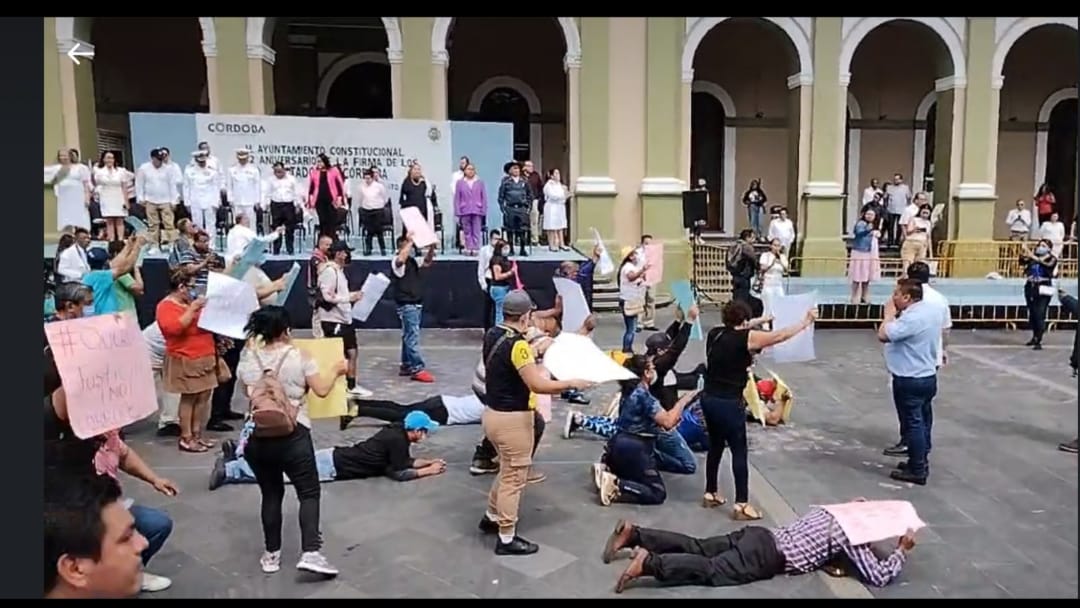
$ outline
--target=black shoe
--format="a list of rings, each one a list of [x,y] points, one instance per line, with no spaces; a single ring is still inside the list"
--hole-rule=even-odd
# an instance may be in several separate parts
[[[481,532],[485,534],[493,534],[498,533],[499,529],[498,523],[492,520],[485,514],[479,522],[478,527]]]
[[[528,257],[529,254],[523,249],[520,251],[518,255],[521,257]]]
[[[1041,342],[1036,342],[1036,343],[1032,345],[1032,350],[1036,351],[1040,351],[1044,349],[1043,348]]]
[[[236,450],[237,452],[237,441],[230,439],[226,439],[220,444],[221,455],[225,462],[230,462],[237,459]]]
[[[888,447],[883,450],[883,454],[887,456],[906,456],[908,452],[907,446],[901,443],[896,444],[896,445]]]
[[[1032,338],[1024,344],[1029,347],[1034,346],[1037,342],[1036,338]]]
[[[209,491],[213,491],[222,486],[225,482],[226,474],[225,465],[225,461],[223,457],[220,456],[216,458],[210,475],[208,487]]]
[[[909,462],[910,461],[904,460],[898,462],[895,468],[895,470],[908,472]],[[927,463],[927,470],[928,472],[930,467]]]
[[[474,458],[470,466],[469,471],[472,475],[480,475],[496,473],[499,469],[499,465],[491,459],[485,458]]]
[[[568,402],[568,403],[580,405],[589,405],[591,401],[582,392],[575,390],[564,392],[562,398]]]
[[[495,547],[495,555],[529,555],[537,553],[539,549],[538,545],[527,540],[519,536],[515,536],[509,543],[498,542]]]
[[[890,473],[890,478],[894,480],[912,483],[921,486],[925,486],[927,482],[927,476],[918,476],[913,474],[906,469],[902,470],[895,470]]]
[[[167,424],[159,428],[155,434],[159,437],[179,437],[181,434],[181,430],[178,424]]]
[[[1078,440],[1074,438],[1073,440],[1058,445],[1058,449],[1064,452],[1075,454],[1078,453]]]
[[[221,432],[230,432],[234,430],[232,426],[225,422],[221,420],[210,420],[206,427],[208,431]]]
[[[345,431],[353,419],[353,417],[348,415],[339,417],[339,431]]]
[[[234,421],[241,420],[245,419],[245,414],[240,413],[230,410],[225,414],[220,417],[223,420],[229,421],[230,420]]]

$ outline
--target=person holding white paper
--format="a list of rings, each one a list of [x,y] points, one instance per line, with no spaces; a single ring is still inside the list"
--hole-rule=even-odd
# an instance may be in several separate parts
[[[357,339],[356,332],[352,325],[352,304],[361,299],[363,294],[359,291],[349,291],[349,283],[343,268],[349,264],[352,248],[343,241],[336,241],[330,247],[329,252],[330,260],[319,269],[318,284],[323,300],[327,306],[318,306],[316,313],[324,337],[341,337],[344,345],[344,355],[347,361],[346,379],[348,391],[352,396],[365,398],[372,396],[372,392],[356,383],[355,375],[357,362]]]
[[[745,407],[743,396],[754,353],[788,340],[813,324],[817,317],[817,309],[811,309],[800,324],[775,331],[760,331],[749,327],[752,315],[749,305],[741,300],[732,300],[725,305],[722,312],[723,324],[710,330],[706,338],[706,368],[701,403],[709,439],[709,447],[706,463],[706,482],[703,504],[707,509],[725,504],[726,500],[717,494],[719,466],[725,447],[732,452],[732,469],[736,492],[733,516],[735,520],[757,520],[763,516],[749,503],[749,478]]]
[[[397,239],[398,253],[391,261],[391,286],[398,316],[402,327],[401,353],[399,375],[408,377],[415,381],[425,383],[432,383],[436,380],[427,369],[420,351],[420,335],[422,322],[424,291],[424,275],[432,265],[435,253],[434,245],[429,247],[421,264],[411,254],[413,244],[411,233]]]
[[[815,507],[789,525],[773,528],[749,526],[725,535],[703,538],[696,538],[674,532],[637,526],[626,520],[619,520],[605,545],[602,558],[608,564],[624,548],[634,549],[631,561],[618,580],[615,591],[620,594],[632,580],[649,575],[665,585],[736,586],[769,579],[781,574],[805,574],[828,567],[834,558],[845,556],[856,569],[861,579],[875,587],[885,587],[902,572],[907,556],[915,547],[914,531],[908,530],[899,540],[895,549],[884,559],[878,558],[870,543],[853,545],[834,516],[823,508]]]
[[[1041,342],[1046,329],[1045,319],[1048,307],[1054,293],[1052,282],[1057,270],[1058,259],[1053,253],[1053,244],[1046,238],[1039,240],[1033,252],[1025,244],[1020,256],[1020,263],[1024,268],[1025,281],[1024,294],[1032,337],[1026,344],[1034,350],[1042,350]]]
[[[783,279],[788,274],[788,259],[784,252],[784,246],[781,240],[773,237],[770,241],[769,250],[761,254],[758,265],[758,275],[760,283],[760,291],[763,304],[763,316],[768,317],[773,316],[772,306],[776,298],[784,295]]]

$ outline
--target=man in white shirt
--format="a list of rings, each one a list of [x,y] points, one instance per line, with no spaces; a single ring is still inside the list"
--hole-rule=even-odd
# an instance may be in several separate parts
[[[1026,241],[1031,231],[1032,221],[1031,211],[1025,208],[1026,205],[1024,199],[1018,199],[1015,204],[1015,208],[1008,212],[1005,222],[1010,228],[1010,241]]]
[[[160,413],[159,414],[157,435],[161,437],[178,437],[180,433],[178,410],[180,395],[168,392],[164,387],[163,380],[163,366],[165,351],[165,340],[156,321],[143,329],[142,334],[149,351],[154,378],[157,398]]]
[[[875,195],[882,193],[880,186],[879,180],[875,178],[872,178],[868,187],[864,189],[862,196],[862,205],[865,205],[875,200]]]
[[[412,403],[401,403],[390,400],[376,399],[358,399],[354,401],[356,412],[355,416],[342,417],[341,430],[345,429],[349,421],[356,417],[367,417],[394,423],[402,423],[407,414],[413,411],[422,411],[440,425],[465,425],[480,424],[485,406],[475,393],[462,396],[437,395]]]
[[[204,152],[206,155],[206,166],[215,171],[221,172],[222,167],[218,158],[212,154],[208,142],[202,141],[197,144],[197,152]],[[194,160],[189,166],[194,166],[195,164]]]
[[[952,326],[951,310],[947,298],[928,284],[931,276],[929,265],[922,261],[918,261],[911,264],[907,270],[907,278],[917,281],[921,284],[923,294],[922,303],[933,307],[938,310],[941,317],[941,334],[938,339],[937,358],[938,369],[946,365],[948,361],[947,351],[949,334]],[[901,428],[901,440],[896,445],[885,449],[885,455],[900,456],[907,454],[907,447],[904,443],[904,434]]]
[[[501,239],[501,233],[498,229],[490,231],[488,243],[480,248],[478,255],[477,268],[477,277],[480,288],[485,294],[485,319],[484,328],[488,329],[494,325],[494,312],[493,303],[489,294],[489,287],[488,282],[490,278],[489,266],[494,253],[494,244]]]
[[[251,242],[257,239],[267,242],[273,242],[280,237],[283,230],[276,230],[271,235],[264,237],[258,236],[250,226],[252,216],[245,214],[239,214],[234,217],[235,224],[229,231],[226,238],[226,250],[225,254],[226,262],[230,263],[243,254]]]
[[[87,253],[87,249],[91,242],[89,231],[85,228],[79,227],[74,230],[75,243],[60,253],[56,266],[56,271],[60,278],[61,282],[81,282],[83,276],[91,271]]]
[[[889,242],[893,245],[898,245],[901,239],[902,231],[898,221],[912,200],[912,194],[910,189],[904,181],[902,174],[896,173],[890,186],[887,191],[887,198],[886,209],[887,213],[886,224],[886,231]]]
[[[262,181],[258,167],[250,161],[250,151],[244,148],[236,149],[237,164],[229,168],[226,178],[226,187],[228,203],[233,207],[234,218],[242,214],[251,218],[259,229],[256,207],[262,205]]]
[[[909,223],[919,215],[919,211],[922,206],[929,204],[928,195],[924,192],[920,192],[915,194],[912,200],[905,208],[898,221],[898,238],[902,241],[906,235],[906,229]]]
[[[346,383],[350,395],[363,398],[370,397],[373,393],[357,384],[355,376],[357,361],[357,338],[352,319],[352,305],[362,297],[361,291],[350,291],[348,279],[344,271],[349,262],[352,249],[343,241],[336,241],[330,247],[329,252],[330,260],[319,269],[318,285],[323,300],[329,308],[317,306],[316,316],[325,338],[339,338],[343,340],[344,354],[347,361]]]
[[[303,211],[302,199],[299,190],[299,185],[294,176],[287,172],[283,163],[277,161],[273,166],[273,173],[262,186],[265,197],[263,205],[270,210],[271,229],[283,229],[286,248],[288,255],[294,255],[295,230]],[[272,252],[276,255],[280,253],[281,240],[274,240]]]
[[[167,154],[160,149],[153,149],[150,154],[150,161],[144,163],[137,169],[135,177],[135,193],[137,202],[145,208],[151,246],[149,253],[156,253],[161,250],[168,250],[177,237],[175,226],[175,205],[179,197],[178,189],[181,180],[177,178],[178,171],[174,165],[165,165]]]
[[[183,184],[183,198],[191,212],[193,223],[202,230],[211,234],[216,224],[216,212],[221,203],[222,175],[208,165],[208,153],[200,150],[193,153],[194,164],[188,167],[185,172]]]
[[[791,244],[795,241],[795,230],[793,222],[789,217],[786,207],[780,207],[777,209],[778,215],[776,218],[771,220],[768,230],[768,238],[771,242],[774,238],[780,241],[783,253],[789,253]]]

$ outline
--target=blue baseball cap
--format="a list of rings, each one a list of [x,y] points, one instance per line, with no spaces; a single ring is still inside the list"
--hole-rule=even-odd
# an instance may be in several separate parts
[[[432,420],[429,415],[421,411],[412,411],[404,418],[403,425],[406,430],[419,430],[427,432],[431,432],[438,428],[439,424]]]

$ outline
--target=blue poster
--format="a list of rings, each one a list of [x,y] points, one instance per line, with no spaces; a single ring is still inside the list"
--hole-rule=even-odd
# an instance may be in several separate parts
[[[229,273],[232,278],[242,280],[252,266],[260,266],[266,261],[266,256],[267,242],[256,237],[248,244],[240,258],[233,266]]]
[[[690,282],[686,280],[682,280],[671,283],[672,293],[677,305],[684,315],[689,313],[690,308],[694,306],[696,302],[693,293],[693,289]],[[703,340],[703,333],[701,328],[700,319],[694,319],[690,337],[696,340]]]
[[[300,264],[294,262],[294,263],[284,277],[284,287],[282,291],[277,294],[275,305],[280,306],[285,306],[286,302],[296,280],[301,270]]]

